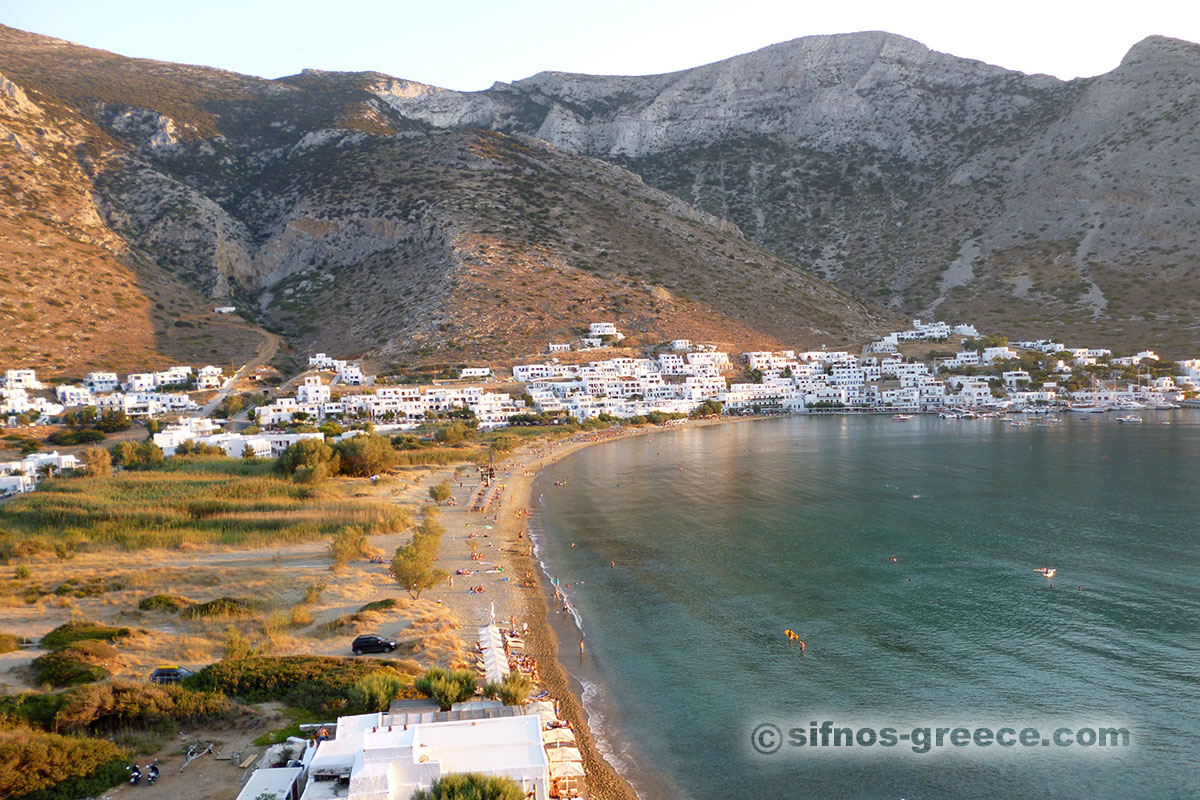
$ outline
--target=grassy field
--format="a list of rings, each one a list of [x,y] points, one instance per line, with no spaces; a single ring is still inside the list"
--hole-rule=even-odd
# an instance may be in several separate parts
[[[209,544],[253,546],[279,545],[329,536],[347,526],[361,526],[371,534],[400,530],[408,524],[406,511],[386,502],[349,497],[346,489],[337,482],[315,487],[296,483],[272,473],[272,462],[254,463],[222,458],[170,459],[162,469],[137,472],[126,471],[111,477],[70,477],[45,481],[38,491],[0,506],[0,557],[49,550],[61,551],[116,547],[130,549]]]

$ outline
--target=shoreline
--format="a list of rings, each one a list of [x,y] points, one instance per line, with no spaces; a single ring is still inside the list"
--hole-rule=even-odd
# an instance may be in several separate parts
[[[575,731],[586,774],[587,797],[603,800],[641,800],[631,785],[604,756],[590,725],[583,699],[583,687],[563,664],[563,646],[573,647],[574,642],[562,642],[552,622],[550,602],[554,589],[536,556],[529,532],[530,515],[536,511],[533,489],[545,468],[587,447],[633,436],[643,436],[684,428],[704,427],[763,419],[767,417],[736,417],[691,421],[683,425],[588,433],[562,440],[526,444],[495,465],[500,492],[493,506],[484,512],[469,511],[469,501],[480,482],[475,475],[461,476],[463,467],[436,469],[419,479],[420,492],[449,475],[454,505],[442,506],[440,518],[448,531],[435,565],[449,572],[452,581],[424,595],[447,609],[459,623],[459,634],[466,652],[472,652],[478,628],[487,623],[494,607],[496,623],[527,624],[525,654],[536,658],[540,683],[560,705],[560,715]],[[478,575],[458,576],[458,568],[480,569]],[[499,565],[503,573],[487,574],[484,569]],[[482,593],[469,593],[467,585],[484,587]],[[532,578],[532,587],[525,586],[525,578]],[[482,557],[464,562],[474,553]]]

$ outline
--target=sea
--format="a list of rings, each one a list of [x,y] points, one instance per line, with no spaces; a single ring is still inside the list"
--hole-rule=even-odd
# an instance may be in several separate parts
[[[568,601],[551,612],[564,664],[582,687],[585,707],[603,751],[643,799],[790,798],[988,798],[1200,798],[1200,410],[1143,412],[1143,424],[1118,424],[1112,414],[1063,415],[1058,423],[923,416],[902,423],[885,416],[802,416],[683,428],[592,446],[547,465],[536,485],[531,534],[544,569]],[[842,729],[837,747],[819,731]]]

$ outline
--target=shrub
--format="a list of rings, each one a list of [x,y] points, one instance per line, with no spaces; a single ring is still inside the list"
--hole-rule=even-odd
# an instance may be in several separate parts
[[[98,796],[125,779],[125,754],[112,743],[103,740],[53,734],[35,730],[14,729],[0,731],[0,797],[28,800],[73,800],[77,798]]]
[[[57,650],[76,642],[88,640],[114,641],[130,634],[130,629],[112,627],[93,622],[69,622],[53,630],[41,638],[41,646],[46,649]]]
[[[510,777],[473,773],[452,773],[441,776],[428,790],[419,790],[411,796],[412,800],[522,800],[527,796],[521,785]]]
[[[394,609],[398,604],[396,598],[387,598],[370,602],[362,606],[358,611],[358,613],[380,611],[385,611]]]
[[[399,696],[406,686],[410,685],[411,681],[395,673],[377,671],[366,676],[351,687],[346,696],[353,706],[364,713],[369,713],[388,710],[391,701]]]
[[[350,688],[372,673],[380,672],[402,675],[401,671],[393,667],[380,667],[379,661],[317,656],[255,656],[234,661],[224,660],[208,666],[184,680],[186,688],[202,691],[218,691],[249,702],[283,701],[292,706],[317,712],[344,702]]]
[[[384,472],[396,463],[396,454],[388,439],[377,435],[358,435],[337,443],[334,448],[340,459],[340,470],[343,474],[360,477],[366,477]]]
[[[241,713],[240,708],[221,693],[188,690],[180,686],[161,686],[123,681],[75,688],[63,693],[62,702],[53,719],[57,728],[80,731],[109,732],[125,727],[144,729],[161,726],[165,723],[196,722],[233,718]]]
[[[23,640],[14,634],[4,633],[0,633],[0,653],[6,653],[16,651]]]
[[[156,594],[139,600],[138,609],[144,611],[162,611],[168,613],[176,613],[182,609],[192,605],[191,601],[179,596],[164,594]]]
[[[338,456],[331,447],[319,439],[304,439],[291,445],[283,451],[276,463],[277,470],[286,475],[296,476],[299,471],[304,470],[303,474],[308,477],[319,475],[323,478],[338,472],[340,461]]]
[[[118,651],[106,642],[94,640],[83,640],[68,645],[62,648],[34,659],[31,665],[37,682],[57,687],[68,686],[100,680],[109,676],[113,667],[118,663]]]
[[[93,477],[99,477],[106,476],[111,474],[112,459],[108,451],[99,447],[91,447],[81,451],[80,459],[84,466],[84,470],[87,475]]]
[[[428,491],[429,497],[435,501],[439,506],[451,497],[451,487],[449,481],[445,479],[439,483],[430,487]]]
[[[484,686],[484,694],[491,698],[498,698],[506,705],[521,706],[526,703],[535,685],[530,677],[519,671],[509,673],[499,684],[490,682]]]
[[[367,534],[361,527],[353,526],[348,526],[334,536],[329,546],[329,552],[335,568],[343,567],[352,558],[360,557],[368,558],[375,553],[374,549],[370,546]]]
[[[220,617],[246,616],[253,613],[253,606],[252,601],[243,598],[231,597],[221,597],[202,603],[194,604],[183,609],[182,613],[184,617],[195,619],[201,618]]]
[[[473,696],[476,686],[475,674],[469,670],[445,670],[435,667],[428,670],[414,681],[413,685],[416,690],[437,701],[442,711],[450,710],[453,704],[465,701]]]

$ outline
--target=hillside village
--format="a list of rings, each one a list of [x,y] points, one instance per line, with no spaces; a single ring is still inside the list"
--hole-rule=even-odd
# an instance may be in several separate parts
[[[843,350],[748,352],[733,356],[710,345],[677,338],[638,357],[625,355],[580,362],[560,360],[567,353],[601,352],[626,338],[612,322],[595,322],[577,342],[548,342],[545,360],[514,364],[508,377],[487,366],[461,367],[457,380],[415,386],[364,373],[360,364],[319,353],[309,357],[307,370],[295,378],[293,392],[268,400],[221,425],[212,416],[228,413],[211,402],[202,410],[194,393],[233,389],[218,366],[182,366],[146,373],[89,372],[80,384],[59,383],[50,391],[30,369],[7,369],[0,390],[0,411],[11,428],[64,418],[82,410],[87,415],[119,414],[131,419],[172,420],[152,433],[152,442],[169,458],[185,441],[220,449],[230,457],[274,457],[299,440],[324,436],[311,426],[332,420],[345,427],[336,437],[354,436],[367,426],[380,433],[416,431],[433,419],[455,413],[466,415],[479,430],[562,420],[662,422],[697,414],[936,413],[946,416],[1032,412],[1167,409],[1192,400],[1200,383],[1200,359],[1164,363],[1153,350],[1120,357],[1107,348],[1075,347],[1049,340],[1009,342],[998,336],[980,336],[973,326],[914,320],[910,328],[875,339],[858,354]],[[0,493],[31,491],[39,476],[78,468],[77,457],[55,453],[26,453],[22,459],[0,463]]]

